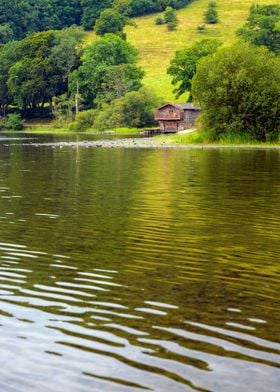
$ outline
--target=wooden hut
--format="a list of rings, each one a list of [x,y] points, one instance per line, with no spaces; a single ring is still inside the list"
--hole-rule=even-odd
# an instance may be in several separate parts
[[[201,109],[195,107],[190,103],[177,103],[175,104],[171,103],[167,103],[167,104],[160,106],[157,110],[155,114],[155,120],[159,122],[161,132],[166,133],[173,133],[193,127],[196,119]]]

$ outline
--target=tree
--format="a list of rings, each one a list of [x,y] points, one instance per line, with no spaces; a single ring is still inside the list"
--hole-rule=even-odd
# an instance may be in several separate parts
[[[0,70],[2,69],[5,78],[0,77],[0,98],[3,90],[3,99],[7,98],[8,104],[10,96],[13,103],[24,110],[28,109],[35,110],[40,106],[43,107],[45,103],[48,103],[51,110],[52,102],[52,97],[67,93],[68,89],[68,81],[70,72],[78,67],[81,49],[80,47],[83,33],[79,28],[70,28],[60,32],[50,30],[45,32],[35,33],[14,44],[12,42],[6,45],[0,54]]]
[[[0,49],[0,105],[2,114],[4,114],[7,110],[8,105],[13,103],[13,99],[10,93],[8,88],[7,81],[9,77],[9,73],[10,69],[17,60],[17,54],[20,43],[19,41],[11,41],[4,45]]]
[[[132,12],[132,7],[131,9],[132,4],[132,0],[114,0],[113,3],[112,7],[119,13],[123,15],[128,17],[131,16]]]
[[[110,8],[103,11],[102,12],[100,16],[97,20],[95,24],[94,29],[97,35],[103,36],[108,33],[116,34],[122,37],[123,33],[123,30],[126,24],[128,24],[128,18],[120,14],[119,12],[112,8]]]
[[[13,30],[10,24],[9,23],[5,23],[0,25],[0,44],[4,44],[10,41],[14,38],[14,35]]]
[[[259,48],[251,47],[245,43],[239,42],[229,48],[222,48],[211,56],[207,57],[200,62],[192,83],[192,89],[195,101],[202,109],[202,115],[201,119],[204,127],[217,133],[247,131],[258,140],[270,140],[278,135],[280,131],[280,61],[264,47]]]
[[[280,5],[253,5],[250,10],[250,13],[246,24],[236,33],[246,41],[254,45],[259,46],[263,45],[280,56]]]
[[[210,24],[214,24],[218,23],[218,15],[216,7],[217,6],[215,1],[211,1],[208,5],[208,7],[205,13],[204,14],[204,19],[205,23]]]
[[[91,107],[98,104],[103,101],[108,101],[126,92],[140,87],[143,73],[136,65],[137,53],[136,49],[130,44],[113,34],[107,34],[101,39],[86,47],[85,51],[82,57],[82,63],[78,70],[74,71],[71,76],[71,82],[72,90],[75,90],[77,81],[79,84],[81,93],[87,107]]]
[[[82,26],[87,30],[92,30],[94,25],[100,14],[104,9],[109,8],[112,6],[113,0],[81,0],[81,4],[83,12],[82,15]]]
[[[165,11],[164,14],[164,18],[163,16],[164,21],[167,25],[168,30],[171,31],[175,30],[177,26],[178,22],[178,19],[173,8],[169,6],[168,6]]]
[[[82,46],[85,35],[84,31],[79,27],[72,26],[72,27],[63,30],[56,33],[56,42],[52,50],[51,57],[52,55],[52,61],[55,65],[62,73],[62,77],[63,81],[69,84],[70,73],[76,68],[80,65],[80,58],[82,54]]]
[[[221,44],[218,40],[205,39],[194,43],[191,47],[180,50],[176,52],[175,56],[170,65],[167,71],[168,74],[172,76],[172,85],[178,85],[174,90],[177,98],[187,91],[190,91],[189,100],[192,100],[191,90],[192,86],[192,79],[196,72],[197,66],[199,60],[206,56],[213,54]]]
[[[27,37],[19,43],[16,54],[17,60],[9,70],[9,76],[7,82],[9,91],[16,105],[24,109],[30,108],[35,109],[40,105],[50,101],[52,96],[56,95],[58,88],[59,76],[50,58],[51,50],[55,42],[55,34],[52,30],[47,32],[36,33]]]
[[[61,29],[73,26],[74,25],[80,25],[81,21],[82,13],[81,1],[79,0],[52,0],[53,8],[54,13],[57,17],[58,22],[56,26],[53,27],[56,29]]]
[[[11,0],[1,0],[0,5],[0,24],[4,25],[8,24],[12,32],[12,38],[21,39],[30,33],[44,31],[51,29],[61,29],[76,24],[80,24],[82,13],[80,0]]]

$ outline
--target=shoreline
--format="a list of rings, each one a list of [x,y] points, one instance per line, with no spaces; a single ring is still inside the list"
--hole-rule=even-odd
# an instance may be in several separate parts
[[[35,147],[44,147],[61,148],[68,147],[97,148],[131,148],[166,149],[177,149],[175,148],[184,149],[257,149],[280,150],[280,145],[260,144],[202,144],[197,143],[189,144],[174,144],[167,141],[154,139],[150,137],[151,138],[125,138],[109,140],[99,140],[91,141],[89,140],[73,142],[54,142],[38,143],[34,142],[28,143],[22,143],[26,146]]]

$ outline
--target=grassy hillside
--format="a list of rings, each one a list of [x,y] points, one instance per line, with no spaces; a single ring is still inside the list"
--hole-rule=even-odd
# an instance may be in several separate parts
[[[203,24],[203,15],[210,0],[194,0],[194,2],[185,8],[176,12],[179,22],[177,30],[172,32],[168,32],[165,25],[156,26],[154,20],[158,14],[135,18],[137,27],[126,27],[127,38],[138,50],[140,55],[139,60],[139,65],[143,67],[146,73],[144,80],[144,84],[151,87],[162,97],[168,101],[174,101],[173,88],[166,70],[176,50],[192,45],[193,42],[205,38],[218,38],[226,44],[231,43],[235,37],[235,32],[245,21],[249,13],[249,8],[253,3],[262,4],[280,4],[280,0],[216,0],[220,22],[215,25],[206,25],[206,29],[202,32],[197,31],[197,26]],[[90,33],[88,37],[89,42],[96,38],[94,33]],[[183,101],[186,97],[183,96],[178,100]]]

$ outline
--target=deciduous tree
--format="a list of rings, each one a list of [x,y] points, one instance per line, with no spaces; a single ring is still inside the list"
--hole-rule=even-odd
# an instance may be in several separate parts
[[[205,39],[194,43],[191,47],[180,50],[176,52],[175,56],[170,65],[167,71],[172,77],[172,84],[177,86],[174,90],[177,98],[187,91],[191,92],[190,93],[189,98],[190,102],[192,99],[191,91],[192,83],[192,79],[195,74],[199,60],[204,57],[213,54],[221,44],[218,40]]]
[[[103,101],[109,101],[128,91],[136,89],[140,87],[143,73],[136,65],[137,51],[133,46],[114,34],[107,34],[101,39],[88,46],[87,47],[82,57],[82,64],[78,70],[74,71],[71,77],[71,81],[72,89],[75,89],[77,81],[80,87],[80,91],[87,107],[91,107]]]
[[[280,56],[280,5],[253,5],[250,10],[250,13],[246,24],[236,33],[240,36],[246,41],[254,45],[259,46],[263,45]]]
[[[218,133],[248,131],[258,140],[270,140],[278,135],[280,131],[280,60],[263,47],[259,48],[251,47],[247,44],[238,42],[232,47],[219,49],[217,52],[201,61],[192,82],[192,89],[195,101],[202,107],[202,115],[201,119],[205,128]]]

